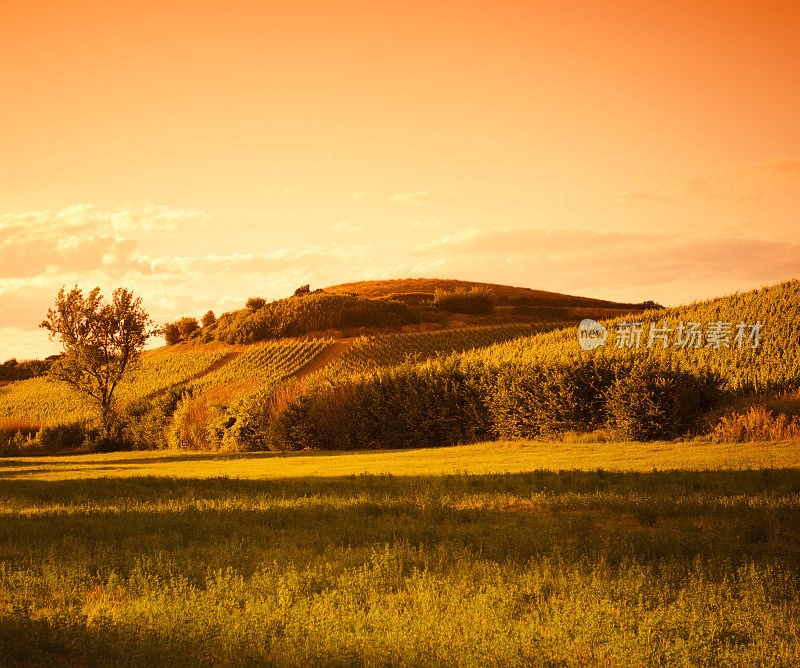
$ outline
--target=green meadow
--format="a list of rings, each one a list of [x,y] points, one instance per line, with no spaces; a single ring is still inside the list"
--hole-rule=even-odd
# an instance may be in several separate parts
[[[800,443],[794,441],[735,444],[699,442],[585,443],[568,441],[504,442],[408,451],[265,453],[125,452],[0,460],[0,665],[565,665],[798,665],[800,656]]]

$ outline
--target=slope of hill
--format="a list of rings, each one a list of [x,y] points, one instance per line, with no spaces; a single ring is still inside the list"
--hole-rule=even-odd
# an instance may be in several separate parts
[[[656,309],[603,321],[609,335],[605,344],[592,351],[581,350],[575,327],[523,338],[489,347],[470,356],[495,364],[518,364],[539,361],[564,361],[597,357],[640,356],[674,368],[707,371],[718,374],[727,389],[734,391],[760,391],[800,387],[800,281],[793,280],[773,286],[667,309]],[[691,323],[697,323],[699,334],[685,345]],[[758,329],[757,346],[750,337]],[[740,340],[736,338],[741,327],[743,336]],[[635,329],[629,326],[635,322],[640,326]],[[650,343],[651,327],[655,336]]]
[[[634,310],[641,310],[649,305],[616,302],[605,300],[512,286],[447,279],[415,278],[417,279],[395,279],[354,282],[325,287],[324,292],[334,294],[353,294],[363,297],[393,299],[414,303],[432,298],[436,290],[452,291],[459,289],[485,288],[491,291],[499,305],[509,305],[540,307],[583,307]]]
[[[368,281],[338,285],[312,291],[305,285],[289,297],[268,302],[259,298],[249,299],[248,308],[228,312],[189,335],[189,340],[199,342],[221,341],[231,344],[246,344],[289,337],[314,336],[345,338],[389,332],[423,331],[515,323],[577,322],[584,318],[606,318],[655,306],[653,302],[630,304],[502,285],[438,279],[399,279],[388,281]]]
[[[523,375],[536,364],[558,364],[567,369],[587,369],[592,360],[638,359],[655,363],[656,367],[690,375],[717,374],[729,392],[795,389],[800,385],[800,281],[791,281],[763,289],[669,309],[616,309],[615,317],[602,321],[610,334],[605,344],[590,352],[579,348],[576,321],[532,321],[467,327],[464,321],[437,331],[385,331],[353,339],[317,337],[232,345],[217,341],[170,345],[146,354],[140,367],[120,389],[120,403],[137,426],[137,447],[164,447],[169,441],[182,447],[235,449],[272,446],[262,437],[278,402],[285,407],[303,406],[303,394],[333,391],[327,419],[358,423],[346,403],[371,397],[370,420],[382,413],[386,401],[396,401],[395,415],[440,407],[448,425],[466,424],[459,411],[494,401],[490,370],[489,385],[471,386],[458,368],[510,369]],[[94,409],[68,387],[39,378],[13,382],[0,387],[0,447],[18,430],[31,434],[39,427],[77,423],[92,424]],[[724,344],[707,338],[697,347],[676,345],[682,325],[697,322],[706,338],[717,325],[728,327]],[[459,287],[454,284],[397,282],[361,284],[373,294],[394,295],[387,287]],[[633,321],[639,323],[639,346],[619,346],[618,329]],[[427,439],[443,443],[438,417],[418,414]],[[740,322],[747,330],[760,322],[758,346],[734,338]],[[455,442],[472,438],[472,430],[451,432]],[[659,336],[648,347],[651,325],[663,333],[668,345]],[[387,431],[382,441],[364,440],[378,448],[391,445]],[[624,374],[632,368],[627,362],[612,368]],[[518,289],[501,286],[511,300]],[[306,434],[308,425],[297,424],[298,433]],[[439,357],[439,362],[422,364],[422,360]],[[311,439],[305,447],[324,447]],[[381,297],[365,298],[386,304]],[[661,380],[673,382],[659,370]],[[474,432],[487,435],[486,426]]]

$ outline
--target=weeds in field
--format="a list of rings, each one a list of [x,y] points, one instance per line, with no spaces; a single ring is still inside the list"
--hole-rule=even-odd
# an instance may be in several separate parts
[[[48,482],[4,480],[0,505],[0,659],[3,664],[112,663],[131,665],[264,664],[395,665],[794,665],[800,662],[800,533],[800,478],[797,469],[750,471],[620,473],[611,471],[540,471],[506,475],[362,476],[323,479],[287,478],[265,481],[224,479],[154,478]],[[282,460],[252,459],[256,470]]]
[[[800,419],[780,413],[776,415],[771,411],[762,406],[754,406],[747,411],[721,417],[719,423],[712,429],[711,438],[717,441],[740,442],[767,440],[777,440],[793,438],[800,438]]]

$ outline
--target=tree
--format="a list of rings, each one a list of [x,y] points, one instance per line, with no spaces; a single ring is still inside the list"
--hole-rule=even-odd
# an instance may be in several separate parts
[[[115,289],[110,305],[105,303],[98,286],[85,296],[77,285],[67,293],[63,287],[59,292],[54,307],[49,309],[41,327],[47,330],[51,339],[59,341],[63,348],[63,355],[51,365],[50,376],[67,383],[97,402],[100,410],[104,438],[111,439],[117,426],[115,411],[115,391],[127,371],[137,362],[149,337],[156,332],[149,329],[152,323],[142,305],[140,297],[135,297],[132,291],[122,288]]]
[[[176,323],[183,340],[187,341],[191,335],[193,333],[199,329],[199,325],[196,318],[188,317],[183,317]]]
[[[175,345],[181,341],[181,333],[177,323],[171,322],[164,325],[161,331],[161,333],[164,338],[167,345]]]
[[[254,311],[266,307],[266,299],[259,297],[252,297],[247,300],[246,304],[246,308]]]
[[[216,323],[216,317],[213,311],[209,310],[201,319],[201,323],[203,327],[208,327]]]
[[[306,284],[297,288],[294,292],[294,296],[301,296],[305,295],[310,294],[310,284]]]

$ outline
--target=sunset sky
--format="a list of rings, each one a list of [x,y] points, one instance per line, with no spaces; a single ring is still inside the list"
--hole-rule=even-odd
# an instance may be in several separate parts
[[[0,4],[0,361],[55,352],[37,326],[61,285],[133,287],[156,320],[239,308],[248,296],[282,297],[307,281],[314,287],[362,279],[422,276],[496,282],[618,300],[673,304],[764,285],[800,276],[800,2],[606,1],[580,2],[488,1],[216,2],[34,1]]]

